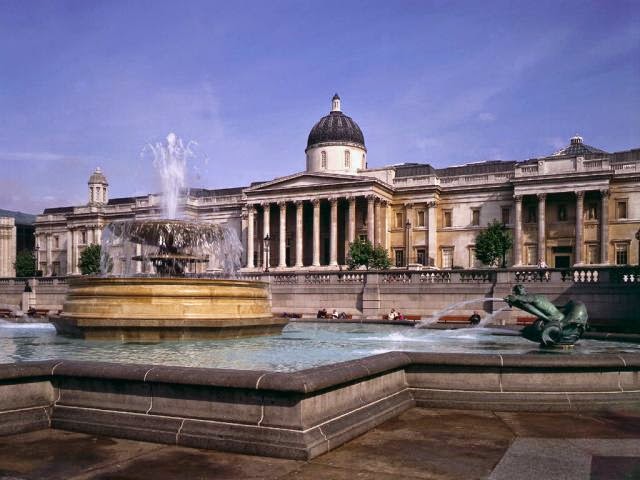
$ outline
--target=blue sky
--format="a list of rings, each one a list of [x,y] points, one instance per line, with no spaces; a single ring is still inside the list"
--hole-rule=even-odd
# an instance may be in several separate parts
[[[404,162],[423,162],[442,166],[493,159],[522,159],[546,155],[566,144],[577,131],[588,144],[611,151],[640,147],[640,2],[635,1],[347,1],[103,1],[0,1],[0,208],[39,213],[46,207],[86,203],[87,176],[99,165],[109,178],[111,197],[145,194],[158,189],[150,163],[139,155],[143,147],[173,131],[186,140],[196,140],[207,159],[192,176],[191,186],[214,188],[241,186],[303,170],[305,141],[313,124],[329,110],[332,93],[340,92],[344,111],[358,122],[364,132],[371,167]]]

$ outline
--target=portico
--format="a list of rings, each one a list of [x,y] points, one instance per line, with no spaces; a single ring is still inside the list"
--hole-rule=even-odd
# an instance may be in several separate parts
[[[356,238],[365,238],[376,244],[386,245],[385,210],[392,193],[377,179],[342,175],[315,173],[302,173],[250,188],[246,192],[247,197],[246,212],[247,222],[246,235],[243,242],[247,256],[245,264],[247,269],[275,269],[280,270],[306,268],[337,268],[346,265],[349,244]]]
[[[538,186],[520,184],[515,186],[513,199],[515,208],[514,230],[514,266],[536,265],[542,262],[551,267],[563,268],[585,264],[609,264],[608,246],[609,240],[608,215],[609,181],[592,181],[579,182],[574,180],[570,185],[555,185],[542,189]]]

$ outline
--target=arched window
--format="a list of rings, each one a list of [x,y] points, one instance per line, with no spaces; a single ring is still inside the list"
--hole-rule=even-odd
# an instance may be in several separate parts
[[[327,158],[326,151],[322,151],[321,154],[321,168],[326,169],[327,167]]]
[[[349,150],[345,150],[345,158],[344,162],[345,168],[350,168],[350,152]]]

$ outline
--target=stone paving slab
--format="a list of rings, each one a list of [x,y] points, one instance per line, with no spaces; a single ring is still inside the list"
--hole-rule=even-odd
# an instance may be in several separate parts
[[[220,452],[105,437],[50,429],[0,438],[0,480],[68,479],[73,480],[158,480],[179,478],[200,479],[324,479],[349,480],[436,479],[441,480],[490,478],[495,480],[563,478],[570,480],[594,480],[622,478],[640,478],[640,411],[608,412],[588,415],[496,412],[413,408],[334,450],[307,462]]]

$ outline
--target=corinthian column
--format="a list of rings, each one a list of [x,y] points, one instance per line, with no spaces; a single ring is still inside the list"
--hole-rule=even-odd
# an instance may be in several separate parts
[[[518,266],[522,265],[522,196],[516,195],[514,197],[515,209],[514,232],[515,239],[514,240],[514,264]]]
[[[337,257],[337,240],[338,234],[337,229],[338,225],[337,218],[337,198],[329,198],[330,206],[330,266],[338,266]]]
[[[299,268],[303,267],[303,201],[299,200],[295,202],[296,208],[296,261],[295,266]]]
[[[413,263],[412,229],[411,219],[413,219],[413,203],[405,203],[405,226],[404,224],[405,231],[405,244],[406,254],[405,265],[407,266],[411,263]]]
[[[254,241],[255,243],[254,234],[254,220],[255,208],[250,204],[247,209],[247,260],[246,264],[247,268],[254,268]]]
[[[546,243],[545,220],[546,198],[546,194],[542,193],[537,195],[538,199],[538,261],[544,261],[546,264]]]
[[[576,229],[576,245],[574,257],[574,264],[578,265],[583,263],[582,256],[584,247],[583,234],[583,205],[584,191],[576,191],[576,223],[575,227]]]
[[[279,262],[278,267],[284,268],[287,266],[286,261],[286,202],[279,202],[278,204],[280,209],[279,242]]]
[[[367,198],[368,202],[367,211],[367,237],[369,241],[373,244],[375,240],[374,235],[375,237],[374,230],[374,214],[375,196],[370,194]]]
[[[263,229],[264,237],[270,236],[270,203],[263,203]],[[263,267],[268,267],[268,261],[271,259],[268,259],[268,249],[263,247]]]
[[[73,233],[71,230],[67,230],[66,241],[67,256],[66,259],[66,275],[71,275],[73,272],[73,243],[72,239]],[[38,268],[40,268],[38,262]]]
[[[435,201],[428,202],[428,258],[431,259],[430,265],[437,266],[437,251],[438,247],[437,234],[437,205]]]
[[[352,196],[348,198],[348,236],[347,238],[349,243],[353,243],[355,239],[356,231],[356,197]]]
[[[601,254],[600,264],[609,264],[608,255],[608,233],[609,227],[608,223],[609,211],[609,200],[610,190],[601,190],[601,209],[600,232]]]
[[[312,199],[313,209],[313,257],[312,266],[320,266],[320,199]]]

